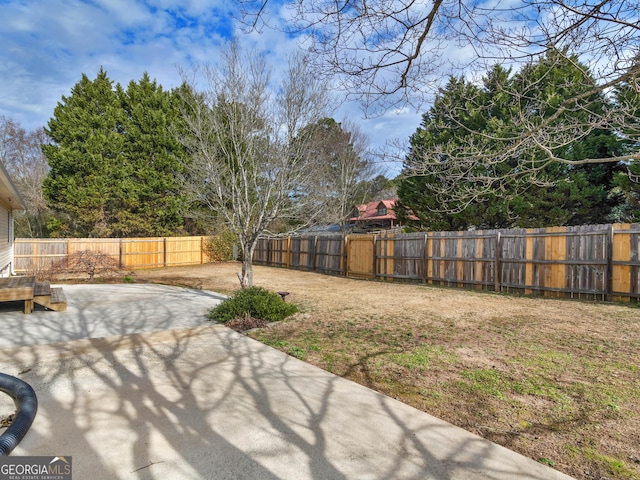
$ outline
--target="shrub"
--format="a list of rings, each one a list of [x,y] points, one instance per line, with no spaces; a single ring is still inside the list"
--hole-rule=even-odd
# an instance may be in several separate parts
[[[270,322],[279,321],[297,312],[297,306],[284,302],[278,294],[259,287],[251,287],[249,288],[240,290],[209,312],[208,317],[211,320],[226,323],[232,320],[249,316]]]
[[[58,266],[58,270],[70,273],[83,273],[88,275],[91,282],[96,275],[114,275],[120,273],[119,261],[108,254],[102,252],[98,252],[87,250],[72,253],[67,259],[66,266],[63,263]]]
[[[32,262],[26,270],[26,274],[34,277],[38,281],[50,281],[55,279],[57,274],[57,269],[55,265],[51,263],[47,264],[44,262],[39,262],[35,261],[37,262]]]
[[[207,239],[204,246],[206,254],[211,262],[226,261],[233,259],[233,246],[237,241],[237,235],[236,235],[228,229],[221,229],[219,232]]]

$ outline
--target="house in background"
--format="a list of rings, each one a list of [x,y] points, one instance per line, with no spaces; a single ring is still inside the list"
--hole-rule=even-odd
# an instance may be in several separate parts
[[[3,164],[0,161],[0,277],[7,277],[13,273],[14,222],[14,213],[25,211],[25,205]]]
[[[395,208],[398,198],[393,199],[379,200],[356,206],[354,210],[354,216],[349,219],[349,223],[353,226],[353,230],[366,232],[376,230],[388,230],[400,226],[395,212]]]

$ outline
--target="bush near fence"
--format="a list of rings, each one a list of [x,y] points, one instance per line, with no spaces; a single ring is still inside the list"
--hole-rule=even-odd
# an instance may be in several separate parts
[[[63,271],[71,256],[80,252],[95,252],[109,256],[120,269],[137,269],[202,264],[210,261],[206,251],[207,237],[200,236],[184,237],[122,238],[75,238],[53,239],[15,239],[14,244],[14,272],[19,273],[30,273],[54,269]]]
[[[640,223],[584,226],[454,232],[431,232],[407,234],[320,235],[261,237],[253,258],[256,264],[298,269],[351,277],[389,281],[407,281],[524,294],[615,301],[638,301],[640,297]]]

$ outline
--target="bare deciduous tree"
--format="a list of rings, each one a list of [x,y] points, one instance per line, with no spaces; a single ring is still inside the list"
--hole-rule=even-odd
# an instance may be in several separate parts
[[[48,172],[48,164],[41,150],[41,145],[46,142],[46,135],[42,129],[34,130],[30,132],[26,131],[18,122],[0,116],[0,158],[9,173],[26,205],[26,214],[16,217],[16,236],[41,237],[46,233],[46,221],[49,210],[42,192],[42,184]]]
[[[363,203],[367,192],[361,187],[376,174],[376,167],[369,152],[370,148],[370,140],[366,133],[354,122],[348,119],[340,123],[330,118],[325,118],[314,124],[307,126],[299,137],[305,144],[308,165],[318,174],[312,178],[313,184],[305,187],[323,204],[318,208],[322,213],[321,221],[325,224],[337,224],[343,227],[356,204]]]
[[[318,73],[341,75],[339,85],[371,106],[379,105],[388,106],[398,102],[421,105],[427,93],[435,94],[443,76],[461,68],[471,71],[484,71],[494,63],[530,62],[553,51],[572,53],[588,63],[598,80],[599,88],[637,76],[638,37],[640,33],[637,0],[519,0],[515,2],[473,2],[461,0],[434,0],[430,2],[417,2],[413,0],[298,0],[284,3],[289,14],[285,24],[269,17],[269,0],[241,0],[241,14],[246,24],[253,28],[259,28],[264,24],[283,28],[290,33],[306,36]]]
[[[196,201],[210,209],[219,221],[224,221],[238,236],[242,252],[242,271],[239,276],[242,287],[250,287],[253,282],[253,254],[259,236],[277,219],[292,215],[299,210],[304,202],[317,200],[312,196],[298,194],[298,186],[313,184],[312,177],[319,175],[314,169],[308,168],[305,143],[294,141],[302,128],[324,116],[328,100],[326,85],[308,70],[306,58],[301,55],[291,57],[288,68],[276,90],[272,88],[270,71],[263,55],[244,52],[235,42],[224,51],[221,64],[218,68],[202,67],[188,81],[192,94],[185,97],[185,117],[186,133],[181,137],[192,158],[186,185]],[[204,78],[204,88],[198,90],[196,80],[199,76]]]
[[[640,105],[631,101],[623,106],[597,89],[588,69],[574,58],[554,53],[512,75],[496,66],[480,85],[461,79],[452,79],[425,118],[424,127],[418,135],[427,135],[429,139],[421,148],[414,148],[405,160],[403,173],[407,176],[425,176],[439,180],[431,183],[430,194],[441,199],[434,208],[444,211],[461,211],[484,196],[515,197],[533,185],[548,187],[554,185],[554,179],[548,175],[550,169],[560,164],[568,171],[582,165],[609,163],[615,165],[627,164],[640,157],[637,136],[622,123],[614,123],[616,116],[624,113],[632,117]],[[600,146],[596,148],[596,138],[600,138]]]
[[[474,2],[463,0],[434,0],[430,3],[407,0],[299,0],[286,3],[291,19],[281,28],[306,37],[306,44],[312,53],[316,72],[337,76],[337,84],[351,96],[361,100],[367,112],[374,114],[389,108],[408,104],[420,108],[424,103],[433,101],[451,73],[476,80],[497,64],[518,70],[550,58],[560,63],[573,63],[583,76],[571,80],[580,84],[572,96],[561,99],[529,96],[530,90],[515,89],[506,85],[501,93],[514,104],[526,102],[530,107],[512,120],[512,127],[505,136],[497,133],[486,139],[493,147],[485,150],[480,134],[472,136],[476,142],[461,149],[459,141],[452,151],[432,152],[415,165],[414,175],[431,171],[445,154],[451,166],[452,182],[464,181],[480,162],[488,163],[486,172],[513,159],[515,152],[534,149],[547,161],[580,164],[640,160],[639,137],[625,126],[637,123],[638,104],[610,101],[605,109],[592,109],[595,97],[610,97],[614,89],[624,86],[640,94],[640,5],[637,0],[518,0],[514,2]],[[636,146],[616,156],[572,159],[556,154],[562,147],[585,138],[599,129],[613,130]],[[248,27],[259,28],[275,21],[269,17],[270,0],[242,0],[243,17]],[[503,175],[475,178],[469,183],[480,188],[499,189],[499,184],[513,176],[532,175],[544,166],[544,162],[529,166],[525,163]],[[453,120],[458,115],[457,105],[448,114]],[[477,192],[475,187],[469,189],[469,201]]]

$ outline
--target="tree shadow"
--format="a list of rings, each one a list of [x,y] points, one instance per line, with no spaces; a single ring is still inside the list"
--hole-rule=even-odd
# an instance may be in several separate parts
[[[14,302],[0,303],[0,313],[3,317],[2,322],[7,334],[0,338],[0,348],[24,345],[47,344],[97,337],[132,334],[147,331],[160,331],[175,328],[198,326],[204,322],[207,311],[227,297],[211,292],[184,288],[142,284],[120,285],[63,285],[68,301],[67,311],[61,312],[47,311],[40,306],[29,315],[22,314],[22,307]]]
[[[109,317],[111,336],[68,341],[47,345],[30,345],[0,350],[0,370],[18,376],[33,386],[41,406],[32,428],[13,454],[17,455],[72,455],[75,478],[170,479],[397,479],[445,479],[472,478],[551,478],[526,464],[524,469],[512,461],[496,461],[495,449],[501,448],[394,400],[305,363],[217,324],[136,334],[125,334],[132,324],[148,323],[149,312],[140,310],[122,319]],[[91,333],[95,320],[91,309],[80,311],[73,327],[58,325],[69,334]]]

